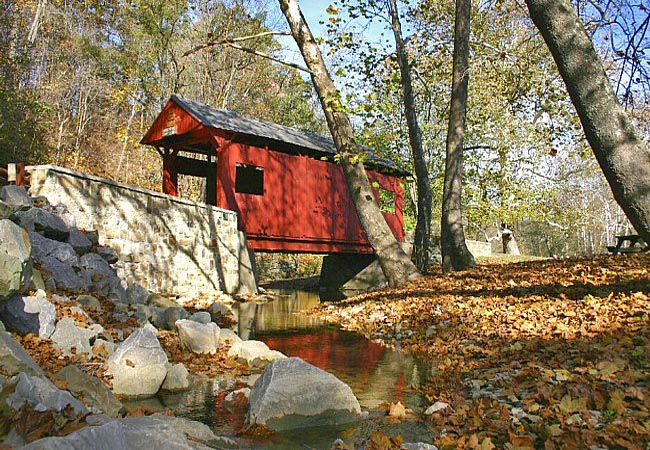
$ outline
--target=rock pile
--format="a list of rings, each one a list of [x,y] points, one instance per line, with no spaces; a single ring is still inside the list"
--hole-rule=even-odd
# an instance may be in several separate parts
[[[81,449],[97,447],[114,449],[147,448],[204,449],[206,444],[228,449],[232,443],[213,434],[205,425],[187,420],[159,415],[127,419],[122,417],[126,410],[116,396],[143,397],[155,395],[160,391],[182,391],[192,386],[192,376],[183,363],[172,364],[158,337],[172,334],[185,351],[205,358],[220,352],[239,363],[264,372],[252,388],[240,388],[227,401],[232,408],[248,408],[248,423],[266,426],[275,430],[343,423],[358,419],[361,413],[359,404],[349,387],[331,375],[297,358],[289,358],[258,341],[242,341],[232,329],[220,328],[237,324],[237,316],[230,307],[220,301],[203,305],[206,310],[190,313],[177,302],[120,279],[111,265],[118,260],[115,250],[100,247],[97,231],[78,230],[63,205],[51,206],[45,198],[32,199],[22,187],[6,186],[0,189],[0,371],[11,378],[0,382],[0,396],[8,405],[0,405],[0,419],[10,427],[4,443],[29,449]],[[39,338],[71,361],[89,362],[81,365],[70,364],[55,372],[50,367],[47,375],[10,333],[23,342]],[[58,433],[67,428],[79,429],[62,437],[47,437],[30,442],[37,437]],[[33,421],[34,414],[38,414],[38,433],[21,424]],[[107,368],[101,373],[87,370],[88,366]]]

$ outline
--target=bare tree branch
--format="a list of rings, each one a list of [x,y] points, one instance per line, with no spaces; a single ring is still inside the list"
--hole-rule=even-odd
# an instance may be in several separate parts
[[[234,38],[230,38],[218,41],[209,42],[193,48],[183,53],[183,57],[186,57],[203,49],[218,46],[226,46],[251,54],[282,64],[307,73],[312,73],[309,69],[301,65],[283,60],[267,53],[263,52],[247,47],[241,46],[235,43],[269,35],[274,35],[291,36],[291,34],[287,32],[265,32],[254,35]]]

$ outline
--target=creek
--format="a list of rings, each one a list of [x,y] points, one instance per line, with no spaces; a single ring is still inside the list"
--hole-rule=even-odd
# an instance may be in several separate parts
[[[319,292],[285,290],[276,292],[277,298],[269,303],[243,303],[238,305],[239,335],[244,339],[256,339],[265,342],[271,349],[278,350],[289,356],[296,356],[336,376],[351,387],[363,409],[369,412],[368,418],[357,423],[339,427],[296,430],[256,441],[236,438],[242,448],[259,449],[329,449],[339,436],[349,443],[357,441],[377,428],[391,435],[400,435],[408,442],[431,442],[431,431],[416,419],[427,405],[426,400],[413,389],[425,380],[427,373],[426,366],[408,354],[387,348],[358,334],[341,330],[303,312],[319,304]],[[235,389],[234,381],[215,379],[194,383],[192,389],[183,393],[160,395],[154,400],[173,410],[175,414],[208,424],[219,435],[232,435],[242,426],[244,418],[241,412],[235,414],[217,406],[214,400],[226,390]],[[386,410],[380,406],[399,401],[415,413],[402,422],[391,423],[385,418]]]

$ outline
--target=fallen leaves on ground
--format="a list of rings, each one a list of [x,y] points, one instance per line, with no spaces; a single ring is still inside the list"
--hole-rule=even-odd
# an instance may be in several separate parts
[[[523,449],[606,448],[645,449],[650,441],[650,393],[648,389],[650,358],[650,254],[623,257],[599,257],[595,259],[549,260],[503,265],[483,265],[473,270],[446,275],[437,272],[405,287],[364,294],[339,303],[322,305],[316,313],[323,318],[393,346],[399,346],[431,364],[431,374],[423,390],[429,400],[449,403],[451,414],[434,414],[428,419],[437,432],[436,444],[441,448],[475,449],[492,448]]]

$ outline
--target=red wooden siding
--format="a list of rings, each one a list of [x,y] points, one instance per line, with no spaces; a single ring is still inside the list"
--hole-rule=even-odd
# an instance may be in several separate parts
[[[350,252],[373,253],[363,232],[347,190],[342,169],[338,165],[304,156],[286,154],[217,138],[220,144],[218,149],[217,206],[236,211],[239,215],[240,227],[246,232],[250,248],[258,250],[276,250],[302,252]],[[404,237],[402,226],[402,190],[399,178],[368,171],[369,178],[384,188],[395,193],[395,214],[383,213],[396,237],[401,241]],[[236,193],[235,187],[237,163],[250,164],[264,169],[264,195]]]

